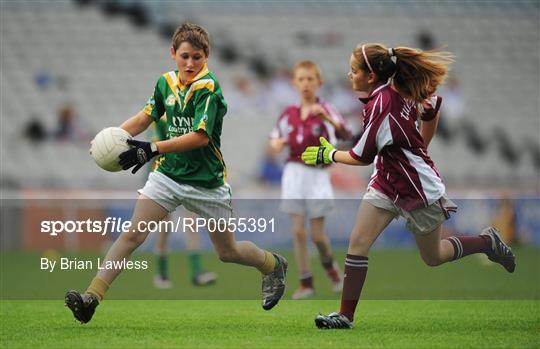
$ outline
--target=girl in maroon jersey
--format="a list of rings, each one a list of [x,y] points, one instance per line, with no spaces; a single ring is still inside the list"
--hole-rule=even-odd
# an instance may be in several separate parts
[[[333,258],[330,242],[324,230],[324,219],[333,206],[333,192],[328,171],[322,167],[308,167],[300,160],[300,155],[307,146],[318,144],[320,136],[326,137],[335,142],[336,137],[347,139],[350,134],[341,115],[330,105],[317,97],[317,92],[322,84],[320,68],[312,61],[301,61],[294,66],[292,82],[300,97],[300,104],[290,105],[283,111],[270,135],[270,146],[278,153],[288,144],[289,156],[282,176],[282,199],[281,210],[291,215],[294,249],[299,271],[300,286],[292,296],[293,300],[311,297],[314,293],[314,285],[309,261],[308,242],[308,234],[305,227],[305,219],[309,219],[311,227],[311,238],[319,253],[321,262],[332,284],[333,291],[342,292],[342,277],[338,267]]]
[[[406,47],[388,48],[380,44],[370,43],[357,46],[351,55],[349,76],[353,89],[362,95],[361,100],[364,104],[364,131],[358,143],[349,151],[337,151],[326,139],[320,138],[320,147],[308,147],[302,155],[302,160],[309,165],[336,163],[364,166],[375,162],[375,169],[359,209],[355,224],[350,236],[348,251],[345,261],[345,276],[340,311],[326,315],[318,315],[315,319],[316,327],[331,329],[352,328],[354,314],[367,272],[369,250],[379,235],[394,218],[401,216],[405,218],[407,228],[413,233],[423,261],[430,266],[436,266],[475,253],[485,253],[492,261],[501,264],[508,272],[513,272],[515,267],[515,256],[501,239],[496,229],[489,227],[483,230],[480,235],[471,237],[453,236],[443,239],[441,235],[441,225],[457,207],[445,194],[445,187],[434,164],[427,153],[427,147],[435,132],[438,120],[441,98],[433,95],[439,85],[443,83],[453,58],[448,53],[437,51],[422,51]],[[416,124],[420,118],[420,129]]]

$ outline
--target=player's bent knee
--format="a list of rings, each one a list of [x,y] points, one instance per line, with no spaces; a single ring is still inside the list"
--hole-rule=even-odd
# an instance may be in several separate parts
[[[222,251],[217,251],[218,253],[219,260],[225,263],[233,263],[237,261],[238,261],[239,257],[237,251],[233,250],[220,250]]]
[[[355,238],[350,240],[349,245],[349,250],[353,250],[360,254],[360,255],[367,256],[373,242],[371,239],[365,238],[361,236]]]
[[[444,262],[437,256],[422,256],[422,259],[427,266],[433,267],[441,265]]]
[[[145,240],[146,238],[146,234],[135,232],[131,232],[122,236],[123,240],[127,243],[134,246],[138,246],[142,244]]]
[[[429,260],[427,261],[425,261],[425,263],[426,265],[431,267],[435,267],[441,264],[439,261]]]

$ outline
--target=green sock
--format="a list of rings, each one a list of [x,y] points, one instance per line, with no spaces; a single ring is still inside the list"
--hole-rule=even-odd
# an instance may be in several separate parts
[[[200,252],[196,251],[197,252],[191,252],[189,255],[190,272],[192,278],[196,276],[201,273],[202,268],[201,265],[201,256]]]
[[[163,279],[168,279],[168,259],[167,255],[157,255],[158,272],[159,276]]]

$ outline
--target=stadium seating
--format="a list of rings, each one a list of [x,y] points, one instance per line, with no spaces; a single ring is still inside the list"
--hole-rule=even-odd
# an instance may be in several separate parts
[[[306,5],[277,2],[259,2],[252,4],[221,2],[180,2],[160,1],[142,2],[149,16],[149,26],[135,26],[124,14],[105,15],[99,4],[78,5],[74,2],[47,2],[17,1],[2,4],[2,145],[2,177],[22,186],[106,187],[131,189],[142,184],[142,176],[103,173],[88,157],[88,139],[68,142],[49,141],[37,146],[21,138],[22,130],[32,117],[38,116],[49,131],[56,126],[58,109],[68,101],[75,105],[82,126],[92,135],[105,126],[117,125],[140,109],[150,94],[156,78],[172,66],[168,51],[169,42],[158,35],[160,26],[188,19],[204,24],[214,36],[216,54],[211,56],[211,64],[223,85],[225,98],[238,75],[255,76],[249,67],[250,58],[258,54],[274,69],[283,64],[291,65],[301,59],[312,59],[320,63],[327,82],[335,85],[348,71],[348,57],[355,44],[364,41],[378,41],[390,45],[416,45],[416,34],[427,27],[439,45],[456,54],[455,75],[460,81],[468,112],[465,117],[473,123],[481,136],[489,140],[485,154],[475,154],[466,144],[461,133],[452,143],[434,139],[431,152],[446,181],[453,184],[471,184],[475,183],[509,185],[520,183],[536,185],[539,171],[527,153],[515,164],[505,162],[492,135],[495,128],[502,128],[518,150],[527,138],[538,143],[539,127],[539,58],[538,1],[454,4],[450,2],[422,4],[413,1],[374,3],[338,3],[332,6],[324,3]],[[240,111],[226,118],[223,148],[233,184],[252,182],[255,177],[267,135],[279,113],[277,106],[264,109]],[[236,63],[229,64],[219,59],[219,40],[232,42],[242,55]],[[36,83],[40,73],[50,82]],[[121,6],[131,5],[137,1],[120,1]],[[264,82],[256,80],[256,87],[262,88]]]

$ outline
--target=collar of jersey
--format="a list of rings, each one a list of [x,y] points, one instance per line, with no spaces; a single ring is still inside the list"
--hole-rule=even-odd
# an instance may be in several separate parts
[[[368,97],[360,97],[359,99],[362,103],[366,104],[372,99],[386,87],[391,85],[391,79],[390,79],[384,84],[378,85],[371,93]]]
[[[192,80],[188,80],[186,83],[182,82],[178,71],[177,74],[177,79],[178,83],[177,83],[180,90],[183,91],[190,85],[194,82],[200,79],[209,73],[209,70],[207,64],[204,64],[204,65],[199,72]]]

